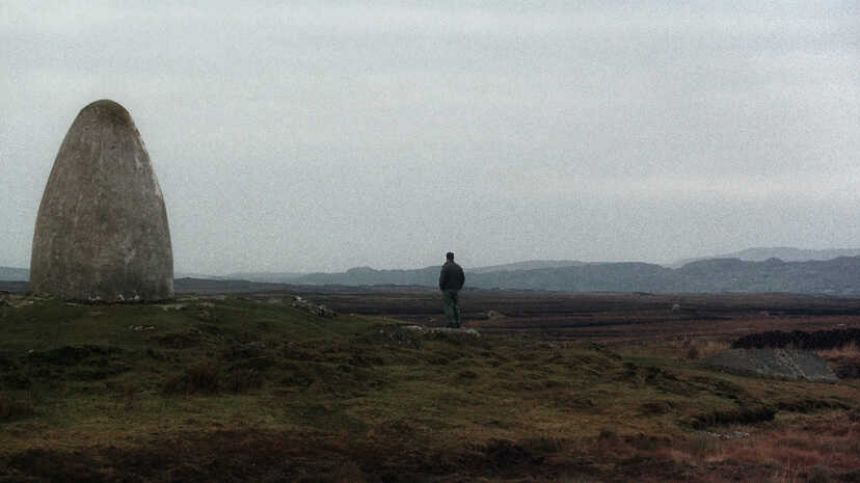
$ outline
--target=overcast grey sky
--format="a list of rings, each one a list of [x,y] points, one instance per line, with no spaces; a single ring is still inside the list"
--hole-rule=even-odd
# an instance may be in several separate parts
[[[860,1],[619,2],[435,1],[417,2],[96,2],[0,1],[0,265],[27,266],[38,204],[61,140],[79,110],[94,99],[111,98],[128,107],[146,143],[166,198],[177,271],[212,273],[239,271],[339,270],[359,265],[389,268],[437,265],[450,248],[468,266],[541,258],[665,261],[756,246],[787,245],[815,248],[860,247]]]

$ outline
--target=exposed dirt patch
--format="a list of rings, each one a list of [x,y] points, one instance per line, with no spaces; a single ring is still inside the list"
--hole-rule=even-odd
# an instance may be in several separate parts
[[[477,459],[469,458],[472,464],[477,463],[476,467],[496,473],[525,468],[538,466],[542,464],[544,458],[535,455],[522,446],[511,441],[503,440],[495,440],[477,449],[482,457]]]

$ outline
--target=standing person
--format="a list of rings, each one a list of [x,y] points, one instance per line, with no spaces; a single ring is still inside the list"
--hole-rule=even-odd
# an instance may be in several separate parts
[[[445,313],[449,320],[448,327],[453,328],[461,328],[460,309],[458,303],[458,292],[463,287],[465,280],[464,272],[461,266],[454,262],[454,254],[449,251],[446,255],[447,262],[441,268],[439,279],[439,288],[443,292],[445,304]]]

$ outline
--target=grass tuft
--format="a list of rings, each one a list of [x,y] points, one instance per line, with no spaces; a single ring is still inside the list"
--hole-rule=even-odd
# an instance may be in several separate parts
[[[30,417],[35,414],[35,410],[33,396],[30,391],[26,391],[22,397],[15,397],[9,394],[0,393],[0,421],[8,421]]]
[[[203,360],[195,363],[188,367],[184,372],[172,376],[167,379],[164,384],[164,393],[170,395],[183,395],[187,396],[195,394],[217,394],[219,390],[219,384],[220,368],[217,362],[210,360]]]

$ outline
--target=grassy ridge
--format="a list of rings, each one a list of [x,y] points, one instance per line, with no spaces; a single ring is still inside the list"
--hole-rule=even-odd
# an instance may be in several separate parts
[[[187,298],[168,305],[71,305],[48,299],[16,298],[0,309],[0,472],[11,479],[104,481],[232,479],[244,475],[254,480],[411,481],[488,476],[496,480],[553,479],[560,475],[612,479],[634,474],[643,478],[678,479],[713,474],[701,465],[707,454],[719,451],[704,431],[725,432],[728,425],[761,425],[769,431],[783,430],[799,415],[855,414],[858,387],[741,378],[712,372],[678,359],[617,353],[593,344],[558,344],[530,338],[476,337],[459,334],[417,334],[388,319],[345,316],[324,319],[292,306],[288,297],[263,300],[232,298]],[[773,472],[773,467],[752,465],[752,471]],[[849,457],[858,448],[847,445]]]

